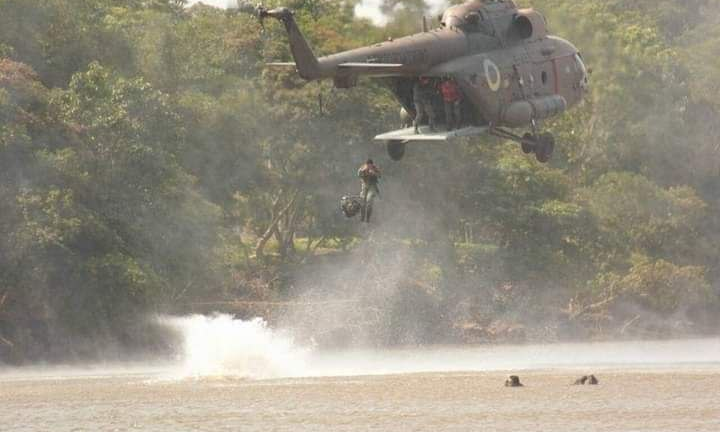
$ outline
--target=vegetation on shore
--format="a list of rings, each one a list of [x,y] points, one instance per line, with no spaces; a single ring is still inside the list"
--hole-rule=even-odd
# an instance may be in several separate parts
[[[591,93],[586,104],[547,124],[559,138],[554,161],[541,166],[511,143],[482,138],[445,148],[417,147],[400,163],[391,163],[371,137],[397,125],[397,105],[379,81],[369,81],[350,91],[331,90],[330,84],[307,84],[291,74],[264,69],[265,61],[290,59],[281,27],[270,23],[265,31],[250,17],[200,5],[186,8],[181,0],[0,0],[0,363],[95,356],[108,349],[142,350],[162,343],[145,318],[154,314],[203,309],[202,304],[242,300],[259,306],[237,306],[247,315],[262,313],[279,325],[291,324],[320,342],[378,344],[707,334],[720,328],[720,87],[716,78],[720,73],[720,5],[716,0],[520,0],[546,14],[553,32],[576,42],[593,71]],[[287,0],[318,54],[326,54],[417,31],[423,0],[407,1],[399,10],[386,0],[390,21],[382,28],[353,16],[354,0]],[[378,161],[385,174],[376,229],[364,229],[338,214],[338,198],[356,189],[355,169],[369,155]],[[266,307],[291,301],[314,307]],[[324,110],[318,108],[318,91],[323,93]]]

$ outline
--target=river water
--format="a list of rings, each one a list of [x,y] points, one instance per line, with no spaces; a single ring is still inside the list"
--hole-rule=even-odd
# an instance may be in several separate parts
[[[222,316],[178,318],[167,321],[183,334],[184,347],[176,359],[135,363],[58,367],[0,368],[0,431],[325,431],[663,431],[720,431],[720,339],[650,342],[474,347],[439,347],[420,349],[323,352],[295,345],[289,336],[266,328],[262,321],[241,321]],[[594,373],[601,382],[596,386],[572,386],[577,376]],[[525,387],[508,389],[502,385],[508,373],[518,374]]]

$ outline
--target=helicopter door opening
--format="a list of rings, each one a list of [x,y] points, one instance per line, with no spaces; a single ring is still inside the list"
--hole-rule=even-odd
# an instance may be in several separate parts
[[[401,106],[409,116],[410,123],[415,118],[416,112],[413,94],[413,89],[417,78],[395,78],[389,87],[399,102]],[[433,96],[430,103],[436,123],[437,128],[443,126],[445,122],[444,107],[442,97],[440,93],[437,79],[433,78],[431,84],[434,89]],[[423,125],[427,125],[429,120],[426,115],[422,122]],[[402,123],[406,122],[406,119],[401,119]]]
[[[409,116],[411,122],[415,115],[415,109],[413,99],[413,90],[414,80],[407,78],[393,78],[389,80],[389,84],[388,86],[399,102],[401,106]]]
[[[411,127],[416,114],[413,96],[413,88],[417,78],[404,78],[392,78],[387,80],[387,86],[394,94],[401,106],[399,123],[402,128],[406,128]],[[466,93],[466,89],[458,82],[458,90],[461,98],[460,111],[460,120],[456,126],[461,129],[466,128],[474,128],[487,126],[487,121],[478,113],[478,109],[473,102],[472,98]],[[431,103],[436,125],[436,132],[440,133],[445,132],[447,128],[446,122],[445,103],[439,86],[441,79],[437,77],[433,79],[432,85],[434,90]],[[421,131],[427,128],[429,119],[425,116],[421,121]]]

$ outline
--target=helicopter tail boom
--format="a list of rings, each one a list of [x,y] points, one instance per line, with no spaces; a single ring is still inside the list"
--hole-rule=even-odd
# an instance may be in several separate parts
[[[291,53],[295,61],[294,65],[299,75],[306,80],[316,80],[330,78],[334,79],[337,87],[345,88],[353,86],[360,76],[382,77],[415,76],[427,71],[432,66],[449,60],[466,53],[468,45],[465,35],[461,32],[448,29],[422,33],[365,47],[350,50],[320,58],[316,57],[298,26],[292,11],[285,7],[268,9],[261,5],[253,6],[246,2],[238,2],[238,8],[241,12],[250,13],[259,19],[262,25],[264,19],[273,18],[281,22],[287,31]],[[272,63],[269,67],[292,67],[290,63]]]
[[[296,68],[300,76],[307,80],[314,80],[322,77],[322,73],[319,62],[299,28],[290,9],[282,7],[276,9],[261,11],[259,15],[261,19],[265,17],[272,17],[281,21],[285,27],[288,34],[291,53],[295,61]]]
[[[291,53],[295,61],[295,66],[300,76],[307,80],[313,80],[321,78],[323,75],[319,62],[299,28],[290,9],[283,7],[272,9],[268,9],[260,4],[255,6],[243,1],[238,1],[237,5],[237,9],[241,12],[249,13],[256,16],[260,20],[261,26],[265,18],[274,18],[283,23],[288,34]],[[286,66],[289,64],[282,64]]]

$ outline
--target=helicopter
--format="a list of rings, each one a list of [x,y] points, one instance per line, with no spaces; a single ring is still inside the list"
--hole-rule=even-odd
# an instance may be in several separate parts
[[[291,53],[295,61],[291,63],[269,63],[270,67],[293,67],[301,78],[309,81],[332,79],[335,87],[344,89],[356,86],[360,77],[365,76],[380,80],[393,94],[399,103],[406,120],[400,129],[377,135],[374,140],[386,143],[388,154],[393,161],[402,160],[408,143],[450,141],[454,139],[488,134],[517,142],[525,154],[533,153],[539,162],[546,163],[551,159],[555,146],[554,135],[541,129],[540,122],[563,113],[583,100],[589,88],[589,74],[579,50],[565,39],[549,34],[546,20],[540,12],[530,8],[520,8],[511,0],[472,0],[447,8],[439,18],[440,27],[430,30],[424,17],[422,32],[396,39],[323,57],[317,58],[298,26],[290,9],[283,7],[271,9],[239,2],[238,9],[253,14],[262,21],[268,18],[279,20],[287,31]],[[417,116],[412,90],[419,80],[454,80],[461,94],[460,128],[439,131],[429,125],[421,125],[418,130],[408,126],[407,119]],[[443,101],[438,91],[432,98],[431,105],[435,113],[443,111]],[[529,131],[521,135],[512,130],[521,128]]]

